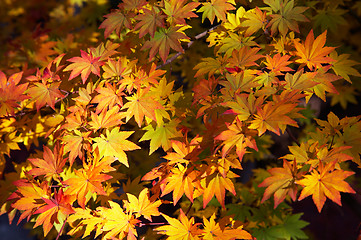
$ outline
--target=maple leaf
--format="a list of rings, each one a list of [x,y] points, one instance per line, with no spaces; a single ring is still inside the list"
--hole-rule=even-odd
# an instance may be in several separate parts
[[[176,205],[180,198],[185,194],[189,198],[191,202],[193,202],[194,190],[201,187],[199,181],[196,180],[198,172],[197,170],[190,171],[181,164],[177,164],[178,167],[173,167],[171,170],[171,174],[165,178],[165,180],[161,182],[162,186],[161,185],[162,195],[160,196],[164,196],[169,193],[173,191],[173,205]]]
[[[285,71],[292,71],[294,70],[289,67],[287,67],[291,62],[292,61],[288,61],[291,56],[287,55],[280,56],[282,55],[278,53],[271,58],[269,55],[266,55],[266,60],[265,64],[270,71],[275,73],[277,75],[284,75],[280,72]]]
[[[224,240],[245,239],[253,239],[251,235],[246,231],[242,229],[243,227],[242,225],[234,229],[233,229],[229,227],[221,226],[219,223],[215,222],[215,213],[213,213],[209,221],[203,216],[203,222],[204,226],[203,233],[203,239],[212,240]],[[221,221],[223,220],[222,218]]]
[[[130,97],[125,98],[129,101],[123,105],[122,109],[129,108],[126,112],[127,116],[126,118],[126,122],[128,122],[131,117],[134,116],[135,120],[137,123],[139,127],[141,127],[144,117],[145,116],[155,121],[156,121],[155,109],[162,109],[163,107],[158,101],[154,100],[154,97],[150,94],[148,94],[149,90],[149,88],[142,88],[137,91],[134,95]]]
[[[346,123],[344,127],[343,125],[343,133],[341,137],[340,135],[340,142],[347,146],[353,147],[346,152],[353,157],[353,161],[359,165],[360,167],[361,165],[360,155],[361,151],[361,126],[360,122],[352,124],[349,124],[352,122],[352,118],[345,118],[342,120]]]
[[[352,83],[349,76],[350,75],[358,77],[361,77],[361,74],[352,66],[359,64],[358,62],[349,59],[350,54],[344,54],[338,55],[336,51],[334,51],[330,53],[330,58],[331,58],[335,61],[331,63],[332,67],[331,66],[332,69],[337,75],[342,77],[348,81],[348,82]]]
[[[306,38],[304,45],[294,40],[294,45],[297,51],[294,53],[301,58],[295,61],[302,64],[306,64],[309,69],[313,71],[314,67],[320,68],[323,66],[320,64],[329,64],[335,60],[326,56],[334,51],[335,47],[324,47],[326,41],[326,37],[327,31],[325,31],[315,39],[314,38],[313,30],[312,29]]]
[[[216,79],[213,74],[209,77],[209,79],[201,79],[198,83],[194,85],[193,89],[192,89],[194,93],[193,102],[193,103],[197,102],[202,99],[203,99],[208,96],[209,96],[213,93],[216,88],[216,87],[218,84],[218,78]]]
[[[131,213],[127,214],[125,213],[119,204],[112,201],[108,201],[110,208],[98,207],[97,209],[101,219],[103,219],[100,228],[102,231],[106,232],[102,239],[113,239],[117,236],[117,239],[123,239],[127,233],[129,239],[135,240],[137,235],[136,231],[135,226],[140,220],[135,219]]]
[[[130,141],[126,140],[134,131],[119,131],[119,127],[111,129],[113,130],[106,129],[106,136],[102,134],[101,136],[93,139],[94,142],[93,147],[94,150],[98,146],[100,156],[108,156],[115,157],[118,161],[122,163],[129,168],[127,157],[124,151],[130,151],[140,149],[140,147]]]
[[[265,0],[264,3],[270,6],[274,12],[280,11],[279,14],[274,14],[270,15],[273,19],[269,22],[268,26],[272,26],[271,29],[271,36],[276,32],[277,28],[284,37],[286,35],[289,29],[293,31],[298,33],[299,31],[297,22],[302,21],[300,22],[305,22],[309,21],[302,13],[308,9],[308,7],[294,7],[294,0]]]
[[[130,74],[137,61],[138,60],[129,61],[126,57],[122,56],[116,61],[110,58],[108,60],[102,67],[104,71],[103,75],[103,78],[107,79],[115,77],[116,78],[120,78]]]
[[[17,190],[12,194],[10,196],[6,201],[15,200],[11,205],[13,208],[24,211],[19,218],[18,223],[27,217],[29,221],[29,217],[40,207],[44,204],[44,199],[49,199],[49,187],[46,181],[40,184],[37,182],[30,182],[25,179],[19,179],[12,183],[17,187]]]
[[[56,82],[48,84],[46,83],[40,82],[38,83],[34,83],[35,86],[30,87],[26,92],[28,93],[32,100],[33,101],[35,101],[37,111],[39,111],[39,109],[47,104],[53,109],[55,110],[55,106],[56,98],[62,98],[63,96],[60,91],[59,88],[60,82]]]
[[[233,1],[223,0],[211,0],[211,2],[209,2],[201,3],[204,5],[196,12],[203,12],[202,17],[202,22],[203,24],[205,18],[208,18],[210,21],[212,25],[216,16],[217,16],[218,19],[222,21],[226,21],[226,15],[227,11],[232,10],[236,9],[235,8],[232,4],[234,4],[235,5]]]
[[[354,174],[354,172],[347,171],[334,169],[335,162],[331,162],[324,166],[321,161],[317,171],[315,168],[310,175],[306,175],[303,179],[296,181],[296,183],[304,187],[298,200],[301,200],[310,195],[312,195],[312,198],[320,213],[326,200],[326,197],[330,199],[334,202],[341,206],[341,197],[340,192],[356,193],[355,192],[344,179]]]
[[[274,104],[274,102],[267,102],[263,108],[257,107],[257,113],[254,120],[252,120],[251,125],[247,128],[254,129],[258,129],[258,135],[261,136],[266,130],[270,130],[280,136],[280,129],[284,131],[286,125],[298,126],[296,122],[288,116],[286,114],[290,113],[298,104],[287,103],[279,104]]]
[[[122,97],[124,95],[123,90],[122,88],[117,88],[116,86],[109,84],[111,83],[106,82],[104,86],[97,87],[95,90],[99,93],[93,98],[92,103],[96,103],[97,105],[96,110],[96,114],[99,114],[103,109],[107,109],[107,108],[111,109],[114,105],[118,105],[121,107],[123,106]]]
[[[91,117],[92,121],[88,124],[92,127],[90,128],[97,130],[103,128],[109,128],[124,123],[120,120],[125,117],[123,112],[119,112],[119,108],[118,106],[114,106],[109,109],[110,110],[104,109],[103,109],[101,113],[99,115],[95,114],[97,113],[91,112]]]
[[[62,171],[67,159],[63,157],[63,147],[60,147],[58,143],[54,148],[54,152],[53,152],[46,146],[44,146],[43,151],[44,151],[43,156],[44,159],[35,158],[33,159],[28,159],[36,168],[31,169],[28,173],[34,176],[46,175],[45,176],[45,178],[57,178]]]
[[[227,80],[218,82],[226,88],[223,89],[227,92],[231,93],[231,95],[236,94],[238,94],[243,91],[250,92],[252,88],[255,88],[259,86],[259,83],[256,82],[254,76],[249,69],[244,71],[242,71],[231,74],[227,73],[226,75],[226,79]],[[240,113],[238,114],[243,115],[242,118],[246,117],[242,114]]]
[[[294,75],[287,73],[285,76],[285,80],[286,84],[284,86],[285,89],[293,90],[297,89],[303,91],[307,90],[317,85],[319,83],[314,81],[313,80],[317,73],[313,72],[306,72],[305,74],[303,69],[299,70],[301,71],[297,71]]]
[[[86,82],[91,72],[96,75],[100,77],[100,66],[104,65],[104,62],[100,61],[100,57],[94,57],[92,53],[89,54],[82,50],[80,50],[81,52],[81,57],[74,57],[67,60],[67,61],[72,62],[72,63],[65,68],[64,71],[72,71],[69,77],[69,81],[81,74],[81,78],[84,85]]]
[[[75,226],[75,227],[68,232],[68,235],[73,235],[81,228],[79,227],[84,227],[83,238],[84,238],[89,235],[94,230],[96,230],[95,238],[96,237],[101,234],[100,233],[99,229],[104,221],[98,217],[99,216],[93,214],[90,209],[86,208],[85,209],[81,208],[74,208],[72,209],[76,212],[75,213],[69,216],[67,220],[67,221],[70,225]],[[80,233],[79,236],[81,235]]]
[[[203,208],[207,207],[206,206],[213,197],[215,195],[217,199],[223,208],[225,208],[225,189],[229,190],[233,195],[237,195],[236,194],[233,183],[228,177],[225,177],[220,174],[217,173],[215,176],[211,175],[206,178],[206,186],[204,187],[203,200]]]
[[[316,82],[317,84],[311,88],[310,89],[311,92],[313,92],[320,98],[324,101],[326,101],[326,92],[337,94],[338,93],[336,87],[331,83],[337,80],[341,79],[341,77],[331,73],[325,73],[324,69],[319,68],[316,73],[318,74],[314,75],[312,81]],[[312,95],[312,93],[307,96],[306,97],[306,101],[307,103],[309,99]]]
[[[125,15],[119,10],[115,10],[115,11],[109,14],[103,16],[106,18],[101,24],[98,29],[105,29],[104,33],[104,37],[106,38],[115,30],[116,33],[119,37],[120,32],[124,26],[128,29],[132,29],[131,22],[129,19],[133,16],[131,13],[129,13]]]
[[[148,4],[147,0],[123,0],[122,3],[119,4],[119,8],[122,9],[126,10],[131,11],[137,10],[143,8],[144,5]]]
[[[14,112],[15,108],[20,106],[18,103],[28,98],[30,98],[24,94],[28,86],[28,83],[20,84],[19,83],[22,77],[22,72],[16,73],[12,75],[7,79],[5,74],[1,71],[0,72],[0,116],[2,116],[8,114],[14,114]]]
[[[177,127],[179,123],[180,122],[176,120],[172,120],[170,121],[162,124],[158,124],[155,129],[154,129],[152,125],[150,124],[142,129],[147,131],[142,137],[139,141],[151,140],[150,141],[150,150],[149,155],[151,154],[157,149],[161,146],[162,146],[163,150],[166,151],[171,147],[171,139],[174,138],[181,137],[182,135],[178,129],[177,131]]]
[[[136,218],[143,216],[150,221],[152,221],[151,216],[159,216],[160,214],[158,207],[163,203],[159,200],[155,201],[151,201],[149,197],[149,189],[145,187],[140,193],[138,198],[135,196],[131,194],[127,193],[128,201],[124,201],[124,205],[127,210],[132,213],[136,213]]]
[[[47,235],[55,223],[64,223],[67,216],[75,212],[71,205],[72,201],[72,197],[68,195],[63,194],[62,188],[57,192],[55,192],[54,197],[49,199],[43,198],[42,199],[46,204],[35,211],[34,214],[41,213],[37,218],[33,228],[42,225],[44,232],[44,237]]]
[[[336,86],[336,92],[337,90],[338,94],[331,94],[331,106],[335,106],[336,104],[340,104],[343,109],[346,110],[347,108],[348,103],[351,103],[357,105],[358,103],[356,97],[358,94],[353,86],[345,86],[341,85],[343,86]]]
[[[186,25],[186,20],[185,22],[186,17],[188,19],[194,17],[199,17],[192,11],[201,3],[195,2],[191,2],[186,4],[186,0],[170,0],[164,2],[164,7],[163,11],[168,17],[167,16],[167,20],[171,25],[175,25],[179,24],[182,25]]]
[[[210,57],[201,59],[201,62],[194,66],[194,69],[198,69],[194,77],[198,77],[207,73],[208,73],[208,76],[211,76],[218,73],[223,74],[225,67],[227,63],[228,57],[224,56],[217,56],[216,59]]]
[[[224,37],[221,41],[220,47],[217,53],[222,53],[224,52],[227,57],[231,55],[233,51],[234,50],[238,50],[245,46],[249,47],[253,46],[257,46],[257,42],[253,41],[254,37],[250,36],[251,37],[248,37],[238,34],[230,32],[228,37]]]
[[[135,19],[140,21],[135,25],[134,29],[136,30],[139,29],[139,37],[142,38],[145,34],[149,33],[152,38],[153,38],[155,33],[157,29],[157,27],[164,27],[164,23],[163,18],[164,20],[165,16],[160,14],[159,10],[154,7],[150,10],[146,9],[143,9],[143,13],[136,16]]]
[[[88,201],[92,193],[96,193],[102,195],[107,195],[102,186],[102,182],[111,179],[112,177],[108,175],[101,173],[102,169],[98,167],[86,166],[85,168],[77,170],[75,168],[74,171],[76,176],[68,179],[64,181],[64,185],[70,186],[66,190],[65,194],[70,195],[76,195],[79,205],[83,208],[85,208],[85,205]]]
[[[296,161],[292,163],[284,159],[282,168],[272,168],[267,171],[273,176],[271,176],[265,179],[262,183],[257,186],[260,187],[267,187],[262,198],[261,203],[269,199],[272,194],[274,194],[274,209],[284,200],[288,194],[294,202],[296,199],[297,191],[297,187],[295,183],[298,177],[298,171]]]
[[[170,49],[174,49],[175,51],[183,53],[184,51],[181,45],[181,41],[184,41],[189,39],[182,31],[180,27],[172,27],[167,28],[163,28],[159,29],[151,39],[145,42],[141,49],[150,49],[149,56],[150,61],[153,59],[157,52],[159,52],[159,55],[165,64],[167,58],[169,54]]]
[[[120,47],[120,44],[116,43],[113,42],[108,40],[105,44],[103,42],[101,43],[95,48],[92,47],[88,49],[88,51],[94,58],[98,58],[99,56],[99,62],[103,62],[105,60],[110,59],[111,56],[119,52],[116,51],[116,49]]]
[[[233,67],[237,67],[242,69],[243,71],[246,67],[253,66],[258,66],[258,64],[254,61],[256,61],[264,56],[263,55],[255,54],[261,49],[259,48],[252,48],[245,46],[238,50],[233,50],[232,55],[228,62]]]
[[[222,151],[222,158],[226,157],[226,156],[233,147],[236,146],[236,152],[240,160],[242,160],[243,156],[246,152],[246,147],[254,148],[257,152],[258,151],[255,140],[244,134],[243,125],[240,118],[237,117],[234,123],[233,123],[226,127],[229,129],[224,131],[213,139],[218,140],[219,140],[223,141],[222,146],[223,144]]]
[[[89,137],[92,132],[91,131],[85,132],[81,132],[78,130],[74,130],[73,133],[68,133],[64,136],[62,137],[62,141],[64,144],[64,153],[70,152],[69,153],[69,158],[70,166],[72,166],[76,157],[78,157],[83,160],[84,155],[83,152],[84,149],[90,150],[90,142],[89,144],[90,139]]]
[[[202,138],[198,137],[193,138],[189,144],[188,140],[187,142],[183,142],[175,140],[171,140],[171,144],[172,148],[175,152],[168,152],[166,156],[163,157],[168,160],[170,165],[177,163],[186,163],[186,164],[190,161],[194,161],[198,159],[197,154],[198,156],[198,152],[199,142],[200,142]]]
[[[260,29],[264,29],[267,23],[266,12],[262,12],[257,6],[255,9],[248,11],[242,16],[247,20],[245,20],[241,23],[248,28],[247,29],[244,34],[247,36],[251,36],[252,34],[256,32]]]
[[[168,225],[161,226],[155,229],[158,231],[158,234],[163,234],[168,236],[167,239],[170,240],[185,240],[196,239],[197,235],[201,234],[202,230],[198,229],[198,224],[194,224],[194,218],[188,219],[184,213],[181,208],[180,211],[179,220],[175,219],[163,214],[162,215],[167,221],[170,224]]]

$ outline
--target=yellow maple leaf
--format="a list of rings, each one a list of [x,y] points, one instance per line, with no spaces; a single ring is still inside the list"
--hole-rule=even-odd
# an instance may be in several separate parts
[[[155,201],[151,201],[149,197],[149,190],[148,188],[144,188],[140,193],[138,198],[135,196],[131,194],[127,193],[128,201],[124,201],[124,205],[129,212],[135,213],[136,218],[143,216],[150,221],[152,221],[151,216],[160,216],[160,211],[159,213],[158,208],[161,204],[160,200]]]
[[[102,134],[101,136],[93,139],[95,142],[93,145],[93,149],[97,148],[99,149],[99,153],[101,157],[106,156],[110,156],[114,157],[126,166],[129,167],[127,157],[124,151],[129,151],[133,150],[140,149],[140,147],[130,141],[126,140],[134,131],[119,131],[119,127],[113,128],[110,132],[107,128],[106,132],[106,136]]]

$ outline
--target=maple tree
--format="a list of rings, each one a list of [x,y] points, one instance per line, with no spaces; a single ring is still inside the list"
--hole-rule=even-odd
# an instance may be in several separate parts
[[[329,1],[259,0],[255,1],[237,0],[124,0],[110,7],[111,2],[103,0],[33,1],[8,0],[4,4],[4,33],[0,39],[6,42],[0,55],[0,214],[7,214],[10,221],[28,221],[39,238],[58,239],[67,234],[67,239],[246,239],[307,239],[304,227],[309,224],[302,219],[302,213],[292,212],[292,203],[311,197],[317,212],[322,212],[328,200],[342,206],[341,194],[358,194],[361,138],[361,115],[353,114],[340,118],[332,110],[318,117],[311,109],[317,101],[338,105],[347,110],[350,104],[357,103],[357,95],[361,89],[357,58],[361,55],[345,47],[335,29],[344,22],[348,11],[360,19],[361,5],[350,1]],[[279,155],[273,151],[277,141],[288,148]],[[32,4],[37,4],[46,17],[37,19]],[[27,158],[19,162],[12,156],[18,151],[26,152]],[[246,168],[249,163],[254,163],[254,170]],[[26,27],[32,31],[18,31]]]

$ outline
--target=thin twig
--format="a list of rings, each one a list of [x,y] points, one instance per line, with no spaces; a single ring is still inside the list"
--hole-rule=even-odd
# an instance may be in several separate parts
[[[148,226],[154,226],[163,225],[167,223],[165,222],[155,223],[149,222],[151,223],[141,223],[140,222],[139,227]]]
[[[67,219],[67,217],[64,221],[64,222],[55,240],[58,240],[61,235],[66,223]]]
[[[187,216],[191,209],[193,204],[193,202],[191,202],[191,203],[185,214]]]
[[[295,137],[289,128],[288,126],[286,129],[286,130],[291,139],[299,146],[300,146],[300,143],[299,142]]]

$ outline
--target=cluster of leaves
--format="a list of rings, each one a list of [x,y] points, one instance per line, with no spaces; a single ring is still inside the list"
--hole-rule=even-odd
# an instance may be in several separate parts
[[[8,58],[0,59],[7,69],[0,73],[0,163],[3,179],[1,183],[1,213],[7,213],[11,222],[20,211],[19,222],[25,219],[41,229],[44,236],[58,238],[65,231],[71,238],[132,239],[139,237],[154,239],[154,231],[171,239],[287,239],[308,238],[302,230],[308,223],[300,219],[302,214],[293,214],[291,206],[287,203],[311,196],[320,213],[327,198],[341,206],[341,192],[356,193],[345,179],[354,174],[347,168],[352,161],[360,167],[361,123],[359,115],[340,119],[331,111],[325,120],[316,119],[305,112],[303,106],[316,98],[326,101],[332,94],[332,101],[346,107],[348,102],[354,102],[355,87],[342,97],[338,96],[340,87],[349,89],[353,78],[361,76],[350,56],[326,44],[328,29],[333,31],[335,24],[327,25],[323,15],[332,13],[341,19],[343,2],[333,5],[328,1],[305,3],[288,0],[268,0],[251,2],[227,0],[194,1],[188,0],[124,0],[101,20],[98,30],[94,29],[98,15],[94,14],[87,25],[73,26],[74,35],[60,36],[62,29],[54,26],[57,19],[65,29],[71,19],[77,8],[96,8],[101,14],[106,4],[99,0],[85,4],[81,1],[66,1],[55,8],[49,0],[51,10],[49,28],[59,29],[48,34],[39,26],[31,40],[36,43],[28,47],[21,42],[27,35],[14,38],[23,49],[10,49]],[[273,142],[270,134],[290,136],[295,144],[288,146],[290,152],[275,162],[269,149]],[[266,161],[269,170],[257,169],[248,184],[240,181],[244,173],[242,165],[245,161]],[[10,160],[11,152],[22,147],[32,153],[27,160],[20,163]],[[28,7],[16,7],[17,1],[8,0],[9,15],[20,16]],[[308,133],[306,137],[294,138],[290,127],[301,127]],[[301,25],[311,21],[321,32],[315,35],[313,30]],[[301,123],[315,121],[313,129]],[[202,24],[213,24],[206,30],[200,30]],[[180,87],[179,81],[172,80],[177,76],[183,79]],[[104,36],[96,35],[97,31],[104,31]],[[199,39],[206,36],[207,45]],[[178,209],[171,212],[172,205]]]

